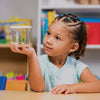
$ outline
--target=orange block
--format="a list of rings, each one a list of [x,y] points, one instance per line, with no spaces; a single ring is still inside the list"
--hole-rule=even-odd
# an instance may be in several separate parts
[[[7,80],[6,86],[5,90],[12,90],[25,91],[27,88],[27,81],[25,80]]]

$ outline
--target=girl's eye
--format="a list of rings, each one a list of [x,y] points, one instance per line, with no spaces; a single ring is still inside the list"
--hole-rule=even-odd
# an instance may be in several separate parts
[[[55,38],[58,40],[60,40],[60,38],[58,37]]]
[[[50,32],[47,32],[47,35],[50,35]]]

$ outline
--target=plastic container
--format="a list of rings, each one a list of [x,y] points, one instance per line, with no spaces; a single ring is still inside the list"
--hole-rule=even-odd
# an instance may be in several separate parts
[[[32,36],[32,26],[10,26],[10,33],[12,37],[12,41],[18,43],[18,47],[21,47],[21,43],[24,43],[26,48],[27,47],[28,47],[32,45],[31,36],[32,38],[31,34]]]

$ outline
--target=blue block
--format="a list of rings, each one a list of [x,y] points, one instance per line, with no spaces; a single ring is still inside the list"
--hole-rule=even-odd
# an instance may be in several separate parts
[[[6,83],[7,77],[5,76],[0,76],[0,90],[5,90]]]

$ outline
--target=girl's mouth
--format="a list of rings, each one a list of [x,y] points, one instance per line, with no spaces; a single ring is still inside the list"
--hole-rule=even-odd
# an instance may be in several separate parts
[[[48,50],[52,50],[52,48],[48,46],[46,46],[44,47]]]

